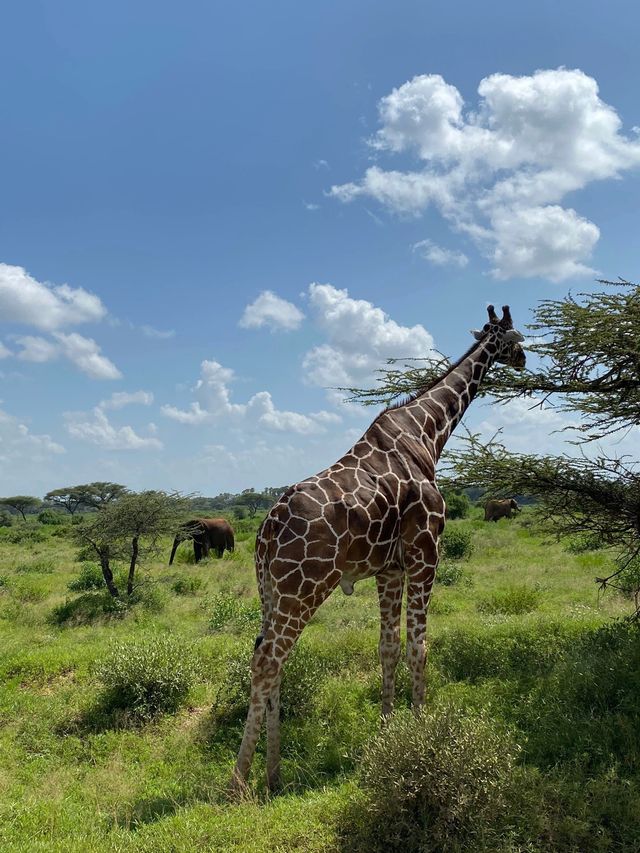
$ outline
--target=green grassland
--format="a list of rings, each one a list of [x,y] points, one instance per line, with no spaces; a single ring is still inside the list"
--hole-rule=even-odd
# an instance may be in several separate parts
[[[430,850],[579,851],[640,850],[640,642],[636,626],[618,619],[632,611],[632,602],[615,592],[599,595],[593,578],[608,573],[612,557],[605,551],[576,552],[541,535],[527,511],[515,520],[486,524],[475,509],[469,519],[449,522],[449,529],[470,533],[473,553],[461,560],[444,559],[429,614],[428,714],[417,721],[407,715],[409,679],[403,662],[398,668],[398,723],[380,735],[377,596],[374,581],[360,582],[351,598],[337,590],[310,623],[287,665],[283,686],[283,793],[270,798],[263,786],[263,743],[255,759],[251,794],[241,804],[227,801],[225,789],[240,740],[247,703],[249,660],[259,622],[252,549],[258,518],[239,522],[236,552],[194,565],[186,543],[172,568],[162,559],[143,566],[144,581],[133,604],[116,606],[102,590],[88,588],[94,567],[81,562],[65,528],[32,524],[0,529],[0,851],[345,851]],[[169,682],[183,674],[187,688],[163,713],[136,713],[107,689],[115,667],[129,672],[140,648],[157,648]],[[419,765],[433,782],[411,781]]]

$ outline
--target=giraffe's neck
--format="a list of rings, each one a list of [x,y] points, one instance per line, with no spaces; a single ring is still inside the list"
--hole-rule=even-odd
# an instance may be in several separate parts
[[[462,418],[467,408],[475,396],[484,376],[493,363],[498,350],[496,342],[490,338],[481,342],[457,363],[450,370],[440,381],[417,397],[408,407],[411,411],[412,418],[423,425],[423,439],[428,446],[436,463],[449,437]]]

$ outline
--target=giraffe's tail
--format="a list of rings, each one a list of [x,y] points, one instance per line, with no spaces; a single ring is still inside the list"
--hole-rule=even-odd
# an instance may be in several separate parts
[[[261,633],[256,640],[256,649],[260,644],[271,621],[273,605],[272,582],[271,574],[269,570],[272,554],[275,549],[274,527],[275,523],[271,517],[267,516],[259,529],[256,540],[255,559],[256,577],[261,605],[262,617],[262,626]]]

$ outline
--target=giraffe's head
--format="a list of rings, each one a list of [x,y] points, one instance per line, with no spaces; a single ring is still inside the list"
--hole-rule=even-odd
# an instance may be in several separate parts
[[[526,366],[526,356],[521,344],[525,337],[514,328],[509,306],[503,306],[503,317],[499,319],[492,304],[487,307],[489,321],[484,326],[482,330],[472,330],[472,334],[477,340],[492,339],[498,348],[495,360],[521,370]]]

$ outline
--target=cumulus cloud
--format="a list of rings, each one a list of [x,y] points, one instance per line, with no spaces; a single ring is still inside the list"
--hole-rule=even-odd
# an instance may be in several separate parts
[[[65,453],[65,448],[51,439],[50,435],[44,434],[39,435],[31,433],[27,425],[23,423],[5,411],[0,410],[0,467],[0,471],[4,471],[4,464],[15,464],[17,460],[24,458],[30,461],[37,460],[42,460],[52,455],[56,455]]]
[[[99,402],[99,407],[103,409],[119,409],[132,404],[138,404],[148,406],[152,404],[155,396],[150,392],[142,391],[133,392],[114,392],[109,399]]]
[[[151,425],[151,436],[141,436],[130,426],[115,427],[109,420],[100,404],[93,409],[91,415],[84,413],[69,413],[65,415],[67,432],[73,437],[97,445],[106,450],[161,450],[164,444],[154,435],[155,427]]]
[[[15,338],[21,348],[16,355],[21,360],[41,363],[51,361],[61,357],[65,358],[75,365],[78,369],[93,379],[104,380],[111,380],[121,378],[122,374],[116,366],[105,356],[101,354],[100,347],[93,339],[85,337],[77,333],[71,333],[53,332],[53,339],[47,339],[40,336],[19,336]]]
[[[72,288],[68,284],[56,285],[40,282],[28,274],[24,268],[0,263],[0,314],[4,321],[30,325],[45,331],[49,331],[86,322],[93,322],[103,319],[107,311],[98,297],[82,288]]]
[[[446,249],[436,244],[429,239],[425,239],[412,245],[412,249],[431,263],[438,266],[455,266],[463,269],[468,263],[468,257],[463,253],[459,251]]]
[[[165,416],[183,424],[196,425],[224,420],[233,424],[254,427],[261,427],[276,431],[286,431],[301,434],[310,434],[324,432],[326,424],[340,422],[340,417],[334,413],[323,411],[307,414],[277,409],[269,392],[261,391],[255,394],[245,403],[232,403],[229,385],[235,378],[234,371],[215,361],[204,360],[201,364],[201,375],[193,390],[197,398],[186,410],[169,405],[163,405],[162,412]]]
[[[361,180],[332,187],[331,194],[345,203],[362,196],[373,197],[391,210],[414,215],[433,205],[457,231],[469,236],[492,262],[492,273],[499,278],[545,276],[557,281],[593,272],[586,263],[599,237],[598,227],[572,210],[558,206],[564,197],[594,181],[618,177],[622,172],[640,164],[640,140],[621,133],[621,122],[615,110],[599,98],[597,81],[580,71],[561,68],[519,77],[497,73],[480,81],[478,107],[467,110],[459,91],[439,75],[418,75],[382,98],[379,104],[380,128],[370,143],[379,153],[410,153],[423,163],[422,168],[411,171],[383,170],[378,164],[368,169]]]
[[[341,387],[372,383],[375,371],[390,357],[426,357],[433,353],[434,345],[433,338],[422,325],[404,326],[391,319],[382,309],[365,300],[351,298],[346,290],[338,289],[329,284],[312,283],[308,289],[310,307],[315,323],[324,333],[328,341],[313,348],[306,353],[303,360],[304,377],[308,383],[326,388]],[[336,401],[343,399],[343,393],[330,392],[330,397]]]
[[[265,290],[257,297],[255,301],[247,305],[238,325],[244,328],[259,328],[266,326],[272,331],[281,330],[290,331],[298,328],[304,318],[304,314],[292,303],[278,296],[270,290]]]
[[[12,353],[1,341],[0,344],[0,359],[5,358],[6,358],[12,355]]]

